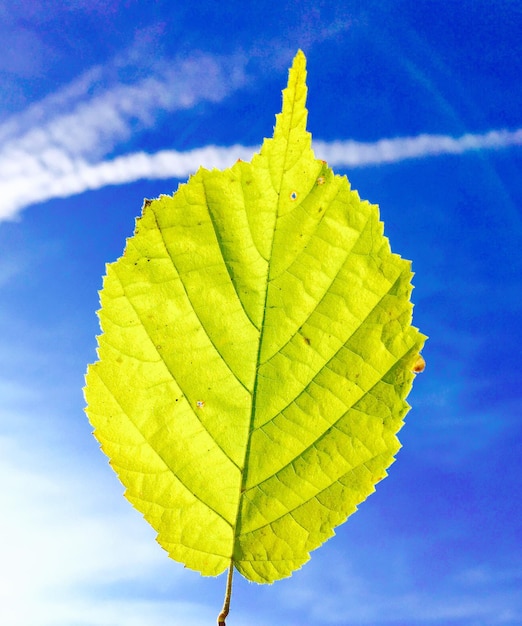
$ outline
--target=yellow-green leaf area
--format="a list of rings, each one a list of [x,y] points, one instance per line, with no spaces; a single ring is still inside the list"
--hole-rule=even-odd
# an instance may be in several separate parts
[[[101,297],[98,361],[88,368],[86,390],[87,412],[102,448],[125,487],[125,495],[157,531],[159,541],[171,557],[206,575],[220,574],[232,563],[247,579],[267,583],[289,575],[309,559],[309,553],[330,537],[383,478],[400,445],[396,435],[409,408],[405,400],[414,376],[412,369],[426,338],[412,325],[411,264],[391,252],[376,206],[361,200],[346,178],[335,175],[325,162],[315,159],[307,129],[305,54],[295,56],[272,138],[265,140],[259,154],[224,171],[201,169],[172,195],[146,202],[122,257],[107,267]]]

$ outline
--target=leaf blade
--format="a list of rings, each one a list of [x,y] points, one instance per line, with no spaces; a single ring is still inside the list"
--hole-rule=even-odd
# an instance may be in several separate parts
[[[327,539],[384,476],[400,446],[396,434],[408,409],[405,399],[413,380],[412,368],[425,339],[411,324],[411,265],[390,251],[376,206],[360,200],[345,178],[336,177],[326,163],[315,159],[306,127],[306,59],[300,51],[294,61],[272,139],[267,139],[251,163],[239,162],[224,172],[200,170],[172,196],[146,203],[123,257],[109,266],[101,295],[99,360],[88,369],[86,392],[89,419],[104,450],[127,490],[125,495],[158,532],[158,541],[174,558],[208,576],[222,572],[232,562],[248,579],[265,583],[289,575],[309,558],[309,553]]]

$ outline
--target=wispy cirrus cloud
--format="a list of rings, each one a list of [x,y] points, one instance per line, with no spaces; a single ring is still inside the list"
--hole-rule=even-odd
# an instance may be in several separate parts
[[[3,194],[0,198],[0,220],[14,218],[25,206],[55,198],[62,198],[111,185],[125,184],[142,179],[186,178],[200,167],[223,169],[230,166],[239,158],[248,160],[259,147],[236,145],[228,147],[208,146],[184,152],[165,150],[154,153],[138,152],[92,163],[78,155],[72,155],[65,150],[49,145],[33,158],[22,153],[16,161],[10,176],[3,169],[0,179]],[[522,129],[512,130],[494,130],[481,134],[466,134],[458,138],[442,135],[423,135],[380,140],[372,143],[350,141],[314,142],[315,153],[334,167],[358,167],[393,163],[411,159],[463,153],[475,150],[495,150],[522,145]]]
[[[132,54],[131,60],[119,58],[105,66],[94,67],[69,85],[0,125],[0,220],[12,218],[28,204],[118,182],[118,174],[109,174],[103,162],[116,148],[120,149],[135,133],[154,126],[161,116],[192,107],[201,102],[219,102],[246,82],[246,55],[218,56],[197,53],[177,59],[163,59],[143,67]],[[118,172],[117,162],[110,172]]]
[[[248,55],[241,53],[224,57],[199,53],[177,59],[160,59],[145,63],[133,51],[105,65],[92,68],[72,83],[0,125],[0,220],[13,219],[27,206],[54,198],[63,198],[89,190],[146,179],[185,178],[200,166],[221,168],[228,167],[238,158],[249,159],[258,146],[235,145],[226,147],[209,145],[189,151],[162,150],[153,154],[140,151],[116,156],[116,152],[125,152],[125,145],[136,133],[154,127],[162,116],[184,109],[188,109],[203,101],[219,102],[248,82],[246,67]],[[457,137],[425,134],[413,137],[398,137],[370,143],[352,141],[314,142],[316,154],[335,167],[358,167],[447,154],[459,154],[473,150],[494,150],[522,144],[522,128],[514,130],[496,130]]]
[[[241,53],[227,56],[210,55],[198,52],[172,59],[159,59],[153,63],[142,63],[130,52],[124,57],[120,57],[104,65],[93,67],[69,84],[0,125],[1,159],[16,150],[39,153],[53,145],[71,154],[90,157],[103,156],[119,143],[129,138],[136,127],[147,128],[153,126],[162,112],[168,113],[189,108],[202,101],[218,102],[245,83],[247,56]]]
[[[376,142],[366,143],[353,141],[315,142],[315,148],[318,155],[332,165],[357,167],[398,162],[403,160],[453,154],[460,154],[475,150],[490,150],[507,148],[513,146],[522,145],[522,128],[511,131],[504,129],[489,131],[485,133],[468,133],[458,137],[424,134],[411,137],[400,137],[389,139],[382,139]]]

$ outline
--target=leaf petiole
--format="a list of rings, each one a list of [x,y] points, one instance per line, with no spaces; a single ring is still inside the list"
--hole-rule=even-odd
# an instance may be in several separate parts
[[[234,562],[232,558],[231,560],[227,577],[226,589],[223,607],[217,619],[218,626],[226,626],[226,618],[229,613],[230,604],[232,589],[232,585],[234,566]]]

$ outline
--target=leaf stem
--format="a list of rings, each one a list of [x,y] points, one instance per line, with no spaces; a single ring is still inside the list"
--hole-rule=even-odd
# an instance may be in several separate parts
[[[234,562],[232,558],[231,560],[227,578],[226,590],[223,607],[217,619],[218,626],[226,626],[226,618],[229,613],[232,589],[232,583],[234,567]]]

